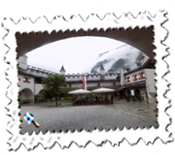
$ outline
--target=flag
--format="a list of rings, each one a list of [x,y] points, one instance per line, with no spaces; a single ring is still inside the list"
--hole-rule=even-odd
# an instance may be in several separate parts
[[[86,77],[83,77],[83,89],[86,90],[87,90],[86,79]]]

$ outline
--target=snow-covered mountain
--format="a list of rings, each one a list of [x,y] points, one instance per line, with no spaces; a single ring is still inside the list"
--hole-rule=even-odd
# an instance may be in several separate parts
[[[143,53],[139,50],[129,45],[125,44],[125,45],[119,47],[113,50],[107,51],[99,54],[98,58],[96,63],[91,65],[90,70],[91,73],[98,73],[101,65],[102,64],[105,70],[105,73],[113,72],[117,72],[118,71],[122,68],[127,67],[131,69],[134,69],[138,67],[136,63],[136,59],[137,57],[142,64],[143,58],[142,60]]]

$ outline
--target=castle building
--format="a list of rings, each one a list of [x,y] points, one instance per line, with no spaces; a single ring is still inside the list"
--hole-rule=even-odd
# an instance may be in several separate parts
[[[155,77],[155,71],[154,67],[155,63],[152,59],[148,58],[145,54],[142,65],[137,59],[136,61],[138,68],[132,70],[129,68],[124,68],[119,71],[121,72],[106,73],[102,63],[100,67],[99,73],[93,74],[94,73],[70,74],[66,74],[66,71],[63,65],[59,71],[61,75],[65,75],[66,79],[67,86],[65,89],[73,88],[74,89],[78,89],[83,88],[82,77],[86,75],[87,85],[87,89],[90,90],[96,89],[102,87],[115,89],[115,95],[120,98],[126,98],[126,96],[130,96],[133,91],[136,98],[142,97],[146,102],[156,104],[156,93],[154,77]],[[20,95],[19,97],[21,101],[27,100],[30,102],[34,102],[34,96],[42,93],[43,87],[41,83],[41,78],[47,78],[49,74],[55,74],[57,73],[27,65],[27,56],[23,56],[18,58],[18,73],[20,89]]]

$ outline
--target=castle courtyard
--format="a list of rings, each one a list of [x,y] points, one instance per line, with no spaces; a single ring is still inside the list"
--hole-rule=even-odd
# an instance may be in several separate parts
[[[125,100],[115,101],[114,100],[114,104],[106,105],[96,105],[72,106],[72,103],[62,103],[62,105],[58,107],[54,106],[56,102],[24,105],[21,106],[21,118],[23,122],[20,126],[22,128],[20,132],[22,135],[27,131],[30,135],[34,130],[38,134],[39,132],[46,133],[48,130],[52,132],[56,131],[57,132],[70,130],[71,131],[84,129],[88,131],[96,128],[101,130],[103,129],[107,130],[112,129],[122,129],[123,127],[136,129],[138,128],[150,128],[150,126],[157,128],[158,126],[156,114],[158,113],[153,110],[153,104],[148,103],[144,101],[140,102],[126,102]],[[34,124],[28,124],[23,118],[26,112],[30,112],[36,116],[35,121],[41,125],[38,129]]]

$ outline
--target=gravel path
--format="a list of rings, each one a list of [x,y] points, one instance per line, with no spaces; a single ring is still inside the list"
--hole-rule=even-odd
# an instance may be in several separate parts
[[[156,121],[156,117],[154,117],[153,113],[149,107],[145,108],[145,104],[140,104],[139,109],[144,109],[144,111],[138,109],[137,103],[133,104],[129,103],[118,102],[113,105],[104,105],[82,106],[74,106],[56,107],[52,106],[52,107],[38,105],[22,106],[21,111],[22,117],[28,111],[37,116],[36,117],[35,120],[40,124],[40,128],[36,128],[33,124],[29,124],[22,118],[23,122],[21,125],[22,128],[20,132],[22,134],[28,131],[30,135],[34,130],[37,134],[41,131],[45,134],[48,130],[52,132],[55,131],[59,132],[61,130],[65,131],[69,130],[73,131],[75,129],[79,130],[83,129],[88,130],[93,130],[94,128],[103,129],[113,129],[117,128],[121,129],[124,127],[130,128],[131,127],[135,129],[138,127],[145,127],[149,128],[151,126],[158,127],[158,123]]]

